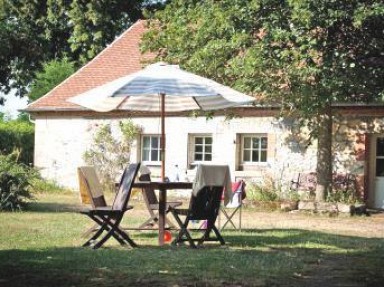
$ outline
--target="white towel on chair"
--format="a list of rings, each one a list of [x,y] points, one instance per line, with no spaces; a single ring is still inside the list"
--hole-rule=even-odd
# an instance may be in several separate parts
[[[233,195],[232,191],[231,182],[231,178],[229,168],[227,165],[198,165],[195,180],[193,184],[193,194],[196,195],[199,190],[206,186],[224,186],[224,203],[227,204],[231,200]]]

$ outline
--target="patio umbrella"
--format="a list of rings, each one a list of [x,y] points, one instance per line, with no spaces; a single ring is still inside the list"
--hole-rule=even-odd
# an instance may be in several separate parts
[[[90,90],[84,93],[68,99],[68,101],[93,110],[101,112],[108,112],[116,109],[142,111],[159,111],[161,118],[161,140],[160,144],[161,152],[161,179],[164,180],[165,174],[165,116],[166,112],[170,112],[196,110],[214,110],[237,106],[253,102],[253,98],[214,81],[188,72],[181,69],[177,66],[160,62],[148,66],[144,69],[135,73],[120,78]]]

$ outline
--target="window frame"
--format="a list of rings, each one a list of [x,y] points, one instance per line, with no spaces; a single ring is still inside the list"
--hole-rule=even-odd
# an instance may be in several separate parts
[[[268,152],[269,146],[268,135],[266,134],[241,134],[240,159],[240,164],[244,166],[245,165],[266,165],[268,162]],[[256,138],[259,140],[259,146],[257,149],[253,147],[253,139]],[[253,158],[253,154],[254,150],[258,152],[259,160],[254,162]],[[245,158],[245,150],[249,150],[250,155],[250,160],[246,161]],[[248,139],[246,138],[250,138],[250,147],[248,148],[245,147],[245,139]],[[266,147],[262,147],[262,140],[264,139],[266,143]],[[262,161],[262,155],[263,151],[265,154],[265,161]]]
[[[189,158],[190,165],[194,166],[195,165],[201,163],[212,163],[213,159],[213,138],[212,134],[190,134],[189,137],[190,141],[189,143],[190,147]],[[202,151],[200,152],[196,152],[196,146],[198,145],[202,146]],[[196,154],[198,153],[202,155],[202,160],[196,160]],[[196,141],[197,138],[202,138],[203,140],[202,144],[197,144]],[[207,161],[206,157],[209,153],[211,158],[212,159],[208,160]],[[208,138],[212,139],[210,143],[207,143],[206,140]],[[211,151],[207,151],[207,146],[210,146]]]
[[[160,165],[161,163],[161,136],[157,134],[144,134],[142,135],[141,136],[141,145],[140,149],[141,157],[140,155],[141,161],[142,163],[148,165]],[[149,151],[149,160],[144,160],[144,148],[145,150],[144,143],[144,138],[145,138],[148,137],[150,138]],[[158,151],[158,160],[152,160],[152,151],[156,149],[153,146],[152,148],[152,138],[157,138],[158,140],[158,144],[156,150]]]

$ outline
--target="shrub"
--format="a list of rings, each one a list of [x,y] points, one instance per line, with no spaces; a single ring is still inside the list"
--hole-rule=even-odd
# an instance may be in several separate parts
[[[284,200],[297,201],[301,199],[305,196],[300,195],[300,193],[298,191],[294,190],[291,189],[281,193],[280,195],[280,199]]]
[[[33,162],[34,138],[34,126],[30,123],[25,121],[19,120],[12,120],[4,122],[0,120],[0,154],[9,154],[15,151],[15,150],[20,151],[16,154],[18,155],[17,162],[22,162],[28,165]]]
[[[328,193],[327,196],[326,201],[328,202],[341,203],[349,204],[362,203],[362,202],[356,195],[356,191],[353,189],[348,190],[348,191],[337,189],[336,190],[332,190],[332,192]]]
[[[84,159],[86,163],[95,167],[99,174],[103,185],[107,190],[114,191],[115,187],[115,181],[121,173],[124,168],[130,161],[131,148],[133,141],[138,135],[140,131],[139,127],[133,124],[131,120],[120,121],[118,125],[118,130],[113,130],[112,124],[104,124],[99,126],[94,135],[93,139],[94,141],[92,145],[84,154]],[[117,135],[119,132],[120,136]]]
[[[280,191],[276,187],[274,181],[271,177],[264,177],[262,182],[258,183],[250,183],[247,187],[247,198],[251,200],[264,202],[269,201],[275,201],[279,199]]]
[[[15,152],[8,155],[0,155],[0,211],[10,211],[21,210],[26,203],[26,199],[31,199],[32,197],[30,192],[32,188],[32,181],[39,177],[38,171],[22,163],[17,163],[18,153]]]

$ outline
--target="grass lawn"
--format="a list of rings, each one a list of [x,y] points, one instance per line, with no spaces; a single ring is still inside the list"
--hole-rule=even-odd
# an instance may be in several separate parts
[[[28,211],[12,213],[0,213],[0,286],[181,286],[384,286],[384,217],[378,216],[346,218],[333,218],[317,215],[257,211],[250,208],[244,211],[243,219],[246,229],[242,231],[226,230],[221,233],[228,243],[222,247],[217,244],[208,244],[204,247],[196,250],[186,247],[156,246],[157,234],[152,231],[138,231],[130,232],[131,237],[140,247],[136,249],[122,248],[112,238],[106,246],[98,250],[92,250],[80,247],[84,240],[81,236],[82,232],[92,224],[90,220],[75,211],[80,207],[77,196],[72,194],[39,194],[36,201],[30,204]],[[142,202],[136,199],[132,203],[135,207],[134,211],[127,211],[124,226],[137,226],[147,217]]]

